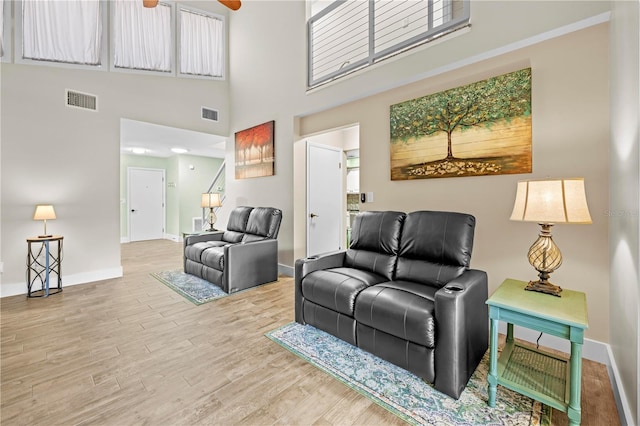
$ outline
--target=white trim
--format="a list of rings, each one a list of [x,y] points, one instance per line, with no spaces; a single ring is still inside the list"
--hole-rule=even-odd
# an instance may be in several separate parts
[[[294,275],[294,268],[290,266],[281,264],[278,264],[278,272],[279,274],[291,277],[295,276]]]
[[[101,281],[123,277],[123,269],[121,266],[114,268],[61,276],[62,278],[62,285],[63,291],[66,287],[98,281]],[[26,295],[27,291],[26,283],[11,283],[9,284],[2,284],[0,287],[0,297],[6,297],[18,295]]]
[[[611,362],[607,367],[610,380],[621,424],[632,425],[633,423],[633,417],[631,408],[629,405],[629,400],[622,385],[623,381],[621,379],[620,373],[616,363],[610,345],[607,345],[608,355]]]
[[[121,244],[126,243],[130,243],[130,240],[128,236],[124,236],[126,237],[121,237]]]
[[[181,237],[178,236],[173,234],[169,234],[165,233],[164,235],[164,239],[169,240],[175,242],[181,242]]]

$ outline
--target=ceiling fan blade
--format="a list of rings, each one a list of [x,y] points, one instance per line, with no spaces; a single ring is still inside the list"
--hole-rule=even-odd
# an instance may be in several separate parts
[[[157,6],[158,2],[158,0],[143,0],[143,6],[147,8],[153,8]]]
[[[230,9],[234,11],[238,10],[241,6],[241,1],[239,0],[218,0],[219,2]]]

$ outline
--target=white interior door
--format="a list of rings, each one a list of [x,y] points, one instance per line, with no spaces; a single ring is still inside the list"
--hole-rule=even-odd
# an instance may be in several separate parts
[[[343,208],[344,190],[342,164],[342,150],[332,147],[307,142],[307,256],[322,254],[342,249],[343,243]]]
[[[165,215],[164,196],[164,175],[165,171],[161,169],[152,169],[134,168],[130,167],[128,170],[128,197],[129,219],[129,237],[130,241],[137,241],[157,239],[162,239],[164,236],[164,219]]]

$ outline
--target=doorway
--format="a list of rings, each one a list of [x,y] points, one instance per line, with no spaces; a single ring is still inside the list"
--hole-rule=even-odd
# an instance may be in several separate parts
[[[346,153],[357,153],[359,148],[359,125],[353,124],[346,127],[330,130],[307,137],[302,140],[296,155],[301,160],[305,158],[303,162],[304,174],[298,175],[298,179],[306,179],[306,183],[300,187],[300,194],[304,193],[304,204],[300,205],[300,211],[306,212],[296,217],[300,224],[304,223],[304,245],[300,245],[306,252],[303,256],[310,256],[346,248],[349,244],[348,231],[350,225],[349,200],[353,204],[354,200],[357,209],[359,200],[357,194],[351,194],[351,200],[347,191],[347,164],[349,159]],[[325,147],[322,151],[312,151],[311,158],[314,152],[331,158],[331,163],[335,163],[336,159],[328,152],[332,150],[338,154],[340,165],[335,178],[333,174],[328,178],[329,166],[322,165],[321,160],[314,170],[313,165],[309,166],[309,147],[320,147]],[[323,215],[331,218],[330,224],[325,227],[319,226],[322,218],[316,209],[320,208],[327,209]],[[357,173],[351,177],[349,186],[359,187],[359,177]],[[318,180],[323,186],[318,187],[313,183],[314,171],[318,173]],[[327,199],[331,199],[332,207],[328,206]],[[323,241],[317,243],[314,238]],[[311,214],[317,215],[312,219]]]
[[[307,142],[307,256],[311,256],[341,250],[344,246],[342,239],[342,220],[343,192],[342,187],[343,177],[342,166],[343,154],[342,150],[329,146]]]
[[[153,169],[129,167],[127,170],[128,179],[129,235],[129,241],[138,241],[160,239],[164,238],[165,208],[165,193],[164,188],[165,170],[161,169]]]

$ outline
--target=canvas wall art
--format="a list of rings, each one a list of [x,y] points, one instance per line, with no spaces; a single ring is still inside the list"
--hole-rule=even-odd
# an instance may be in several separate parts
[[[236,179],[241,179],[268,176],[274,175],[275,156],[274,147],[274,135],[275,121],[270,121],[235,133],[235,175]]]
[[[447,177],[530,173],[532,168],[531,141],[531,69],[528,68],[390,106],[390,124],[391,180],[402,180]]]

